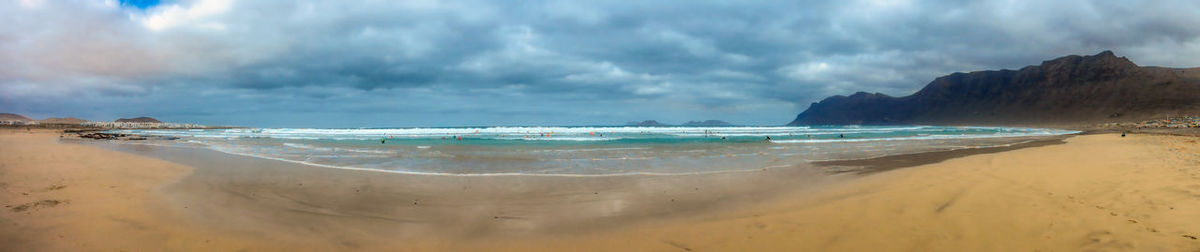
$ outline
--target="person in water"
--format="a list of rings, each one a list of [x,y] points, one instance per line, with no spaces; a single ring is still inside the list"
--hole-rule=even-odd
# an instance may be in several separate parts
[[[839,134],[839,138],[845,138],[844,135],[845,134]]]
[[[381,140],[380,138],[381,144],[385,144],[385,140],[387,140],[385,138],[381,138]]]
[[[768,136],[766,136],[765,139],[765,141],[771,141],[771,138]]]

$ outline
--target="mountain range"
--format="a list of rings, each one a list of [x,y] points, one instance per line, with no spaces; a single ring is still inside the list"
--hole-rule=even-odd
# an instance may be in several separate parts
[[[57,117],[52,117],[40,120],[36,120],[19,114],[7,113],[0,113],[0,121],[32,122],[37,122],[43,124],[81,124],[87,122],[87,120],[70,117],[61,118]],[[138,117],[134,118],[121,118],[114,121],[116,122],[147,123],[162,123],[158,120],[150,117]]]
[[[979,71],[968,73],[955,73],[935,79],[918,92],[905,97],[894,97],[878,93],[859,92],[849,96],[831,96],[811,105],[808,109],[798,115],[789,125],[879,125],[902,124],[957,125],[1075,125],[1092,123],[1132,121],[1200,113],[1200,68],[1141,67],[1124,57],[1117,57],[1111,50],[1088,56],[1066,56],[1016,70]]]

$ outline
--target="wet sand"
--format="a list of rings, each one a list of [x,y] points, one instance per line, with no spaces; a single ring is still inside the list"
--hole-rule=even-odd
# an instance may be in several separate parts
[[[102,146],[59,142],[55,133],[0,132],[0,201],[7,206],[0,215],[0,250],[483,250],[663,250],[1079,250],[1083,249],[1196,250],[1200,243],[1193,239],[1200,231],[1200,217],[1200,155],[1196,138],[1148,135],[1087,135],[1068,138],[1065,144],[1030,146],[991,153],[971,153],[922,158],[919,166],[864,175],[821,176],[822,169],[804,167],[712,175],[581,177],[511,177],[427,176],[320,168],[199,150],[130,145]]]
[[[1063,140],[1072,136],[1068,135],[1035,139],[1028,142],[1019,143],[1003,146],[980,148],[971,148],[942,151],[895,155],[874,158],[843,160],[821,161],[811,163],[816,166],[835,173],[851,172],[859,174],[867,174],[881,172],[896,169],[938,163],[949,159],[974,155],[995,153],[1033,147],[1061,144],[1065,143]]]
[[[782,192],[791,192],[829,183],[848,176],[828,176],[816,169],[795,168],[699,175],[651,176],[642,175],[585,177],[567,176],[459,176],[404,174],[325,168],[272,160],[231,155],[203,149],[178,148],[114,144],[102,147],[152,156],[193,167],[200,167],[179,182],[164,188],[163,193],[179,205],[188,207],[182,211],[199,224],[244,234],[284,232],[297,237],[328,237],[340,244],[362,244],[380,240],[420,241],[434,239],[463,240],[524,238],[551,235],[596,233],[647,220],[665,220],[724,210],[768,200]]]

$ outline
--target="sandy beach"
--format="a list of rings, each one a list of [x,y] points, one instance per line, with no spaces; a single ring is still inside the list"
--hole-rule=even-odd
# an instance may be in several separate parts
[[[1200,247],[1200,189],[1200,145],[1195,137],[1133,134],[1123,138],[1117,134],[1077,135],[1058,143],[950,156],[913,156],[919,165],[907,168],[880,166],[875,172],[814,176],[815,169],[783,169],[701,176],[523,177],[424,176],[329,169],[199,150],[131,145],[107,146],[63,140],[53,131],[7,130],[0,134],[0,232],[0,251],[155,250],[259,251],[290,250],[444,250],[559,251],[566,250],[733,251],[896,251],[1033,251],[1120,250],[1189,251]]]

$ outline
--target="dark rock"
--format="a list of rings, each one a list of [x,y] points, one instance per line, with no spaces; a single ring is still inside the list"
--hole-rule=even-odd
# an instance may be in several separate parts
[[[89,133],[82,133],[79,135],[81,138],[85,138],[99,140],[112,140],[122,138],[128,136],[125,134],[116,134],[97,132],[93,132]],[[146,140],[143,138],[139,140]]]

